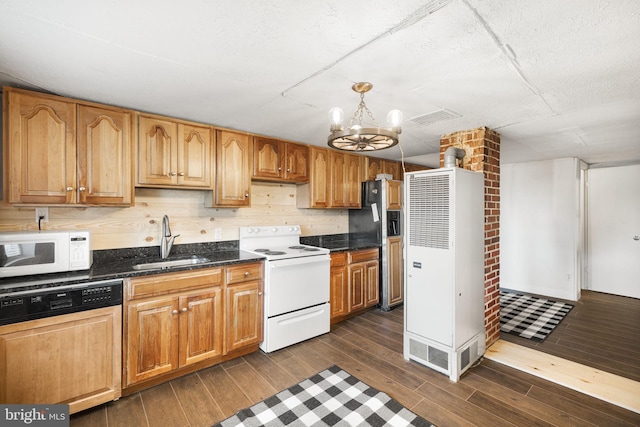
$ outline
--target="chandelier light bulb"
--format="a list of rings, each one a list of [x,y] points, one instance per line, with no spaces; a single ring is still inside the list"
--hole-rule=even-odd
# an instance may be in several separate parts
[[[401,111],[396,109],[389,111],[387,115],[387,121],[390,127],[395,128],[399,128],[401,124],[403,119],[403,115]]]
[[[329,109],[329,118],[331,125],[337,126],[341,125],[344,119],[344,112],[341,108],[337,107],[336,107]]]

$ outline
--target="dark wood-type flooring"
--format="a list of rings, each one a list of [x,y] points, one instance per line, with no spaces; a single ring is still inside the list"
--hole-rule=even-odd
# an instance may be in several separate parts
[[[544,342],[537,342],[510,334],[501,333],[501,339],[531,348],[607,372],[628,378],[640,382],[640,299],[630,298],[583,290],[580,301],[576,302],[544,297],[545,298],[569,303],[575,306]]]
[[[610,404],[486,359],[466,372],[456,384],[447,377],[417,363],[403,360],[402,352],[403,310],[399,308],[387,313],[376,309],[334,326],[330,333],[270,354],[258,352],[198,372],[74,415],[71,419],[71,426],[209,426],[334,364],[375,388],[384,391],[413,411],[439,426],[640,426],[640,414]],[[598,294],[589,292],[545,343],[533,346],[538,350],[545,351],[584,363],[588,360],[620,375],[637,378],[640,343],[638,339],[638,316],[640,304],[637,300]]]

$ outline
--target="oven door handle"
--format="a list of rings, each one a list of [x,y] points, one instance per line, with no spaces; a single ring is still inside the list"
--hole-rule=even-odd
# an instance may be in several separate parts
[[[269,264],[270,268],[275,268],[293,266],[299,266],[320,263],[330,262],[330,258],[329,255],[322,255],[320,256],[312,256],[281,260],[270,261]]]

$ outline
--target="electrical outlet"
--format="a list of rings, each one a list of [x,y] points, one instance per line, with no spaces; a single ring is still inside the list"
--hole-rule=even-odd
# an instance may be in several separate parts
[[[35,210],[35,221],[37,222],[42,221],[40,222],[48,222],[49,220],[49,211],[48,207],[37,207]],[[41,221],[40,218],[40,217],[43,217]]]

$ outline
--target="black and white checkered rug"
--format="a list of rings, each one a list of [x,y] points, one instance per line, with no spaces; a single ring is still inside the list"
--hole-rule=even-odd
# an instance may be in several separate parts
[[[509,333],[533,340],[543,342],[547,337],[564,318],[574,306],[569,304],[517,293],[508,292],[501,290],[500,295],[500,314],[501,332]]]
[[[386,394],[367,385],[334,365],[330,368],[319,373],[267,399],[239,412],[233,416],[214,426],[215,427],[246,426],[392,426],[434,426],[429,422],[413,413]]]

